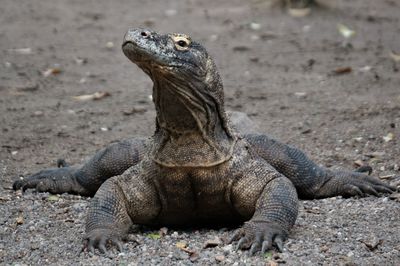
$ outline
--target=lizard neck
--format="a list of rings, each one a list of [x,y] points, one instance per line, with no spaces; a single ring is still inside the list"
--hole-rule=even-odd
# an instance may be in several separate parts
[[[152,151],[153,159],[159,164],[170,167],[204,167],[216,165],[225,162],[231,158],[234,144],[237,138],[232,134],[223,106],[223,102],[219,102],[218,99],[223,99],[223,95],[217,99],[201,92],[206,90],[201,86],[207,86],[207,84],[193,82],[184,84],[162,77],[154,80],[153,95],[157,115],[156,120],[156,131],[154,136],[155,144]],[[217,91],[223,91],[219,87]]]

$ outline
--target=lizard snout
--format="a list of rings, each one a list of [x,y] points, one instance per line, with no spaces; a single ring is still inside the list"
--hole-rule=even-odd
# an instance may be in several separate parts
[[[123,46],[127,43],[133,43],[137,44],[143,41],[143,39],[148,39],[152,36],[152,32],[150,30],[144,29],[131,29],[126,32],[126,33],[123,40]]]

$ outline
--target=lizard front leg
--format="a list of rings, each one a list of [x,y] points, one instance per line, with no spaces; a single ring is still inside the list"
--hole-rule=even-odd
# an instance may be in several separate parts
[[[229,242],[238,241],[236,249],[250,249],[250,254],[252,255],[260,250],[262,254],[271,249],[274,244],[281,252],[283,248],[283,243],[286,239],[289,231],[294,224],[298,214],[298,200],[296,190],[289,180],[283,176],[279,176],[268,183],[263,189],[257,200],[254,213],[251,219],[244,224],[243,227],[237,230]]]
[[[244,137],[252,146],[253,150],[282,174],[289,178],[296,188],[300,198],[305,199],[323,198],[341,195],[346,197],[355,196],[361,196],[370,194],[375,195],[379,193],[392,193],[395,188],[374,177],[362,173],[349,171],[335,171],[319,166],[311,160],[300,150],[294,147],[284,144],[265,135],[249,134]]]
[[[135,138],[114,143],[99,151],[86,163],[82,166],[69,166],[61,161],[61,168],[54,168],[46,169],[23,179],[15,181],[13,185],[14,190],[22,189],[24,191],[27,189],[34,189],[39,192],[62,193],[66,193],[77,194],[85,196],[93,196],[102,183],[109,178],[121,174],[130,167],[138,163],[143,157],[146,147],[146,143],[145,139],[139,138]]]
[[[157,173],[151,172],[151,168],[143,167],[143,163],[130,168],[120,176],[116,176],[109,179],[103,183],[90,203],[86,224],[85,247],[92,253],[96,247],[104,253],[107,253],[106,243],[110,242],[115,245],[120,251],[122,248],[122,241],[126,236],[132,224],[149,224],[156,218],[159,213],[161,208],[156,191],[150,179]]]
[[[85,247],[92,253],[96,247],[103,253],[107,253],[106,243],[115,244],[119,250],[122,250],[122,240],[126,237],[130,227],[134,223],[140,224],[149,223],[158,215],[160,208],[154,187],[147,179],[148,173],[138,173],[138,167],[132,167],[125,172],[122,176],[118,176],[108,179],[99,189],[90,204],[86,225]]]
[[[93,252],[96,247],[100,249],[103,253],[107,253],[106,244],[109,241],[116,245],[121,252],[122,246],[121,240],[127,235],[129,229],[132,224],[132,221],[128,213],[128,204],[125,196],[119,184],[112,179],[110,179],[102,185],[92,200],[90,204],[86,225],[86,234],[85,238],[86,242],[85,244],[90,252]]]

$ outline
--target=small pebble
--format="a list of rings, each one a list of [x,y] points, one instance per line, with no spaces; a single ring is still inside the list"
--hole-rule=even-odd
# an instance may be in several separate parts
[[[221,262],[225,260],[225,256],[223,255],[217,255],[216,257],[215,255],[215,259],[217,262]]]
[[[251,23],[250,24],[250,29],[255,30],[256,31],[261,29],[261,24],[253,22]]]
[[[173,9],[169,9],[165,10],[165,15],[169,17],[175,16],[177,14],[177,10]]]
[[[110,41],[106,43],[106,48],[111,49],[114,47],[114,43]]]

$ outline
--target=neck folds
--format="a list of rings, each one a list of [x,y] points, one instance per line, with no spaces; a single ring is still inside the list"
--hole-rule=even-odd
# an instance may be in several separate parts
[[[230,159],[232,155],[233,147],[235,143],[235,138],[230,131],[223,108],[223,103],[219,103],[215,98],[208,94],[201,88],[196,88],[195,85],[182,87],[178,86],[174,83],[164,80],[154,83],[153,96],[157,114],[157,127],[154,139],[154,145],[152,151],[153,160],[159,164],[169,167],[207,167],[216,165],[224,162]]]

